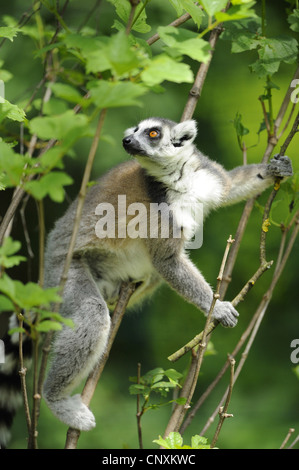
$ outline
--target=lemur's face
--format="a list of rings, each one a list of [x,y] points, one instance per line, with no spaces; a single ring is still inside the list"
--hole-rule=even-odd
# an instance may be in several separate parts
[[[148,157],[156,161],[160,158],[165,157],[173,157],[179,153],[184,146],[191,145],[196,135],[196,126],[194,121],[186,121],[179,124],[169,120],[158,118],[150,118],[140,122],[137,127],[126,129],[123,141],[123,146],[128,153],[135,156]]]

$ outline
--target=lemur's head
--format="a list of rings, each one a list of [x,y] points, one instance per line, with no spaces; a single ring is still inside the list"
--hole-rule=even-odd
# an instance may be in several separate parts
[[[178,124],[170,120],[159,118],[150,118],[140,122],[137,127],[127,129],[124,134],[123,145],[126,151],[130,154],[135,156],[148,157],[153,160],[157,161],[164,157],[174,157],[182,153],[182,149],[187,150],[187,147],[192,145],[197,133],[196,125],[195,121],[191,120],[185,121]]]

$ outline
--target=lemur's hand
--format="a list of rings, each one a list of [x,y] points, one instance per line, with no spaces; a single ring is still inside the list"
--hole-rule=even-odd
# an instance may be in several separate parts
[[[268,169],[271,175],[277,177],[288,177],[293,175],[293,172],[291,160],[286,156],[280,156],[278,153],[277,156],[276,154],[272,160],[271,158],[269,165],[268,164]]]
[[[215,320],[219,321],[224,327],[234,327],[237,323],[239,314],[235,309],[231,303],[227,301],[221,301],[217,300],[214,309],[212,316]]]

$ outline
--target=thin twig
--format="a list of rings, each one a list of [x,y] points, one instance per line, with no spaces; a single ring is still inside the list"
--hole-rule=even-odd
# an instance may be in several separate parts
[[[290,428],[287,435],[281,445],[279,449],[284,449],[287,443],[291,436],[294,432],[295,430],[294,428]]]
[[[19,333],[19,374],[21,382],[21,387],[24,406],[26,420],[28,433],[30,436],[31,428],[31,423],[30,410],[29,406],[27,390],[26,381],[26,376],[27,370],[24,364],[23,351],[23,334],[21,330]],[[17,313],[19,324],[19,328],[23,328],[23,316],[17,307],[18,315]]]
[[[209,60],[206,62],[201,64],[199,68],[193,85],[189,93],[189,96],[182,115],[181,118],[181,122],[192,118],[193,115],[202,91],[205,80],[212,60],[216,44],[220,35],[223,29],[219,26],[212,31],[210,35],[209,42],[211,47]]]
[[[210,448],[214,448],[218,439],[219,435],[225,419],[233,416],[232,414],[228,414],[227,412],[229,404],[231,399],[232,391],[234,383],[234,372],[235,360],[230,354],[228,358],[231,367],[230,370],[230,381],[229,385],[226,399],[224,407],[220,407],[219,410],[219,422],[217,427],[213,438],[211,444]]]
[[[178,27],[180,26],[190,19],[191,19],[191,15],[189,13],[185,13],[175,20],[168,25],[169,26]],[[157,33],[155,34],[147,40],[148,45],[152,45],[153,44],[160,39],[160,35]]]
[[[142,430],[141,425],[141,418],[143,414],[143,410],[140,410],[140,395],[138,392],[136,399],[137,409],[136,411],[137,425],[138,434],[139,448],[143,450]],[[137,382],[138,386],[140,383],[141,369],[141,365],[139,362],[137,365]]]
[[[299,433],[297,436],[291,444],[287,449],[293,449],[294,447],[297,443],[298,441],[299,443]]]
[[[285,155],[287,148],[294,136],[298,131],[299,121],[299,111],[293,123],[292,128],[284,143],[281,147],[280,151],[280,155]]]
[[[134,21],[134,18],[136,10],[137,7],[140,2],[140,0],[129,0],[131,4],[131,9],[128,22],[126,28],[126,34],[129,34],[133,25]]]

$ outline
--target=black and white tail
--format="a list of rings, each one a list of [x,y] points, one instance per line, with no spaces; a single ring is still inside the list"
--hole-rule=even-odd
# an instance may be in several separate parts
[[[22,400],[21,385],[19,373],[19,333],[15,333],[11,335],[6,334],[1,340],[2,350],[0,368],[0,448],[6,448],[10,439],[10,430],[16,410],[22,405]],[[23,354],[25,362],[29,358],[31,358],[31,341],[29,341],[24,334],[23,347]],[[16,318],[14,314],[10,320],[10,329],[16,326]]]

